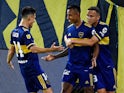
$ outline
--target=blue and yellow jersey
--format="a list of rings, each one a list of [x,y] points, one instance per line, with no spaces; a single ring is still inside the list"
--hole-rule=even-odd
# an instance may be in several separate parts
[[[99,40],[99,49],[100,47],[99,55],[97,61],[98,64],[100,68],[102,68],[112,66],[113,68],[114,64],[112,60],[110,51],[109,46],[110,39],[109,36],[109,29],[108,25],[107,25],[103,22],[99,22],[97,26],[95,28],[96,32],[95,35]]]
[[[37,53],[33,53],[30,51],[30,47],[34,45],[34,40],[31,34],[30,35],[30,30],[22,26],[20,26],[16,27],[12,32],[11,35],[11,39],[10,43],[15,46],[16,51],[16,55],[18,59],[18,63],[20,64],[21,69],[21,71],[24,66],[25,64],[25,67],[32,67],[29,69],[30,68],[26,69],[24,69],[28,71],[29,70],[31,71],[32,68],[35,69],[39,70],[40,69],[38,56]],[[23,64],[23,67],[22,66]]]
[[[90,65],[91,61],[91,47],[87,46],[82,46],[78,44],[75,44],[73,48],[71,50],[69,47],[68,52],[68,58],[69,56],[68,61],[68,63],[71,64],[75,64],[79,66],[86,66]],[[67,32],[66,34],[67,38],[80,40],[81,39],[87,39],[92,37],[92,30],[93,30],[92,26],[91,26],[88,24],[84,22],[82,22],[82,23],[77,29],[76,26],[72,24],[73,25],[71,25],[67,28]]]

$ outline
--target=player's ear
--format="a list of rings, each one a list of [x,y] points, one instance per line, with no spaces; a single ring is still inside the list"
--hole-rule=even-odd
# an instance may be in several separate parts
[[[100,15],[98,15],[97,19],[99,20],[100,19]]]
[[[30,16],[27,16],[27,20],[30,21]]]
[[[30,21],[30,17],[28,17],[27,20]]]

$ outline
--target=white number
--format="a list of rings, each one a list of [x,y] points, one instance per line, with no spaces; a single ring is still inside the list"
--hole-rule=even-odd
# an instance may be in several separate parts
[[[20,45],[20,42],[17,42],[17,45],[15,41],[12,42],[14,43],[16,50],[16,54],[18,58],[18,52],[20,55],[20,57],[24,57],[24,55]]]
[[[97,82],[98,80],[96,75],[93,75],[93,78],[94,82]]]
[[[102,30],[103,31],[100,31],[101,36],[104,37],[105,33],[107,33],[107,29],[108,30],[105,26]]]

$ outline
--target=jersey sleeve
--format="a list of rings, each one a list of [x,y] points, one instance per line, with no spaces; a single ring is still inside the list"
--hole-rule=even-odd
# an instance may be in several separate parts
[[[23,34],[23,38],[24,42],[28,49],[30,49],[31,46],[35,45],[34,40],[32,36],[29,31],[25,31],[24,36]]]
[[[104,38],[104,37],[108,37],[109,33],[108,30],[109,32],[109,27],[106,25],[101,26],[98,30],[97,28],[96,31],[94,33],[95,36],[100,40]]]

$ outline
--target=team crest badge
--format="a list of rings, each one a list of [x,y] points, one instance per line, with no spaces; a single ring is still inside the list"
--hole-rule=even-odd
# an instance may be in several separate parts
[[[84,36],[84,32],[79,32],[78,34],[79,38],[82,38]]]
[[[27,39],[30,39],[31,38],[30,34],[28,34],[26,35]]]

